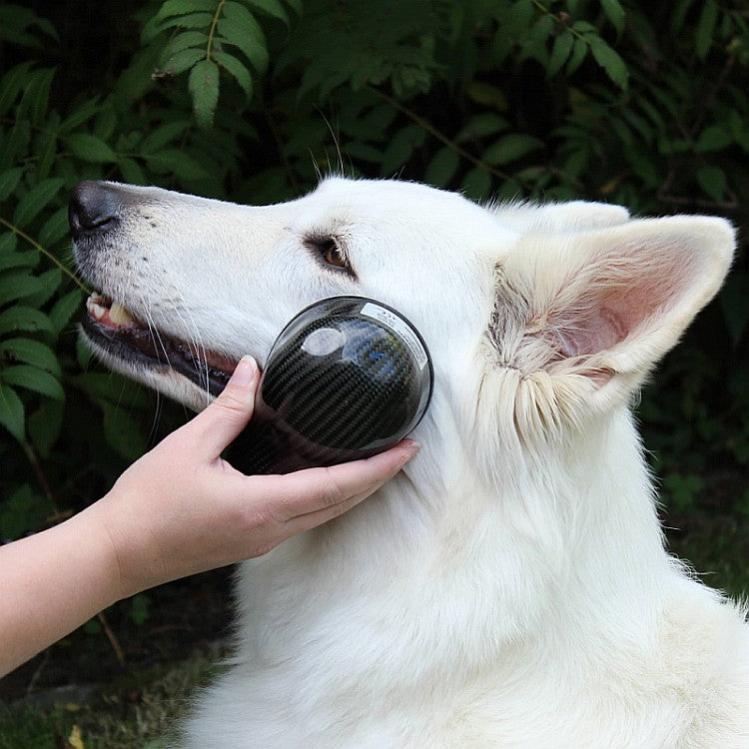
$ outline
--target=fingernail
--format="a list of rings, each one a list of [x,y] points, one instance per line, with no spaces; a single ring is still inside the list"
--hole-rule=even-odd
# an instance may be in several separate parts
[[[231,378],[233,384],[242,386],[246,386],[253,382],[258,372],[258,367],[253,357],[246,355],[240,359]]]
[[[401,448],[404,454],[402,459],[404,464],[413,458],[419,452],[421,448],[421,444],[413,440],[404,440],[401,446]]]

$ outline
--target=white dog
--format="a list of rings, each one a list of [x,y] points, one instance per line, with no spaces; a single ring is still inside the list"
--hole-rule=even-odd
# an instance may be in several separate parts
[[[402,311],[423,334],[435,363],[435,392],[429,412],[414,435],[424,448],[399,476],[355,510],[240,567],[237,584],[236,650],[229,669],[201,696],[185,731],[184,746],[196,749],[390,748],[719,749],[749,747],[749,634],[743,610],[697,582],[664,548],[651,481],[629,405],[650,371],[719,288],[729,268],[735,241],[731,225],[718,218],[683,216],[631,221],[624,208],[592,203],[483,207],[454,194],[411,183],[330,179],[299,201],[258,208],[109,183],[86,183],[77,189],[82,221],[75,246],[81,270],[109,299],[93,297],[85,330],[92,346],[109,365],[197,409],[206,403],[205,379],[222,379],[242,353],[251,353],[262,364],[276,335],[294,314],[317,299],[342,294],[370,296]],[[154,324],[173,365],[166,367],[139,321]]]

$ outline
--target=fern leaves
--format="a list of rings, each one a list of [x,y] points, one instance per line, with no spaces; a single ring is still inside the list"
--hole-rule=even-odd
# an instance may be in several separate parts
[[[289,13],[280,0],[166,0],[144,28],[142,40],[161,46],[158,76],[178,76],[186,73],[196,122],[202,128],[211,127],[218,102],[222,71],[240,87],[247,99],[252,97],[255,78],[263,74],[268,66],[268,45],[264,31],[255,14],[261,15],[264,21],[279,22],[287,28],[291,23]],[[299,13],[301,8],[299,3],[286,1],[292,13]]]
[[[516,197],[559,200],[581,196],[623,203],[640,212],[688,210],[743,212],[749,133],[745,77],[749,64],[749,20],[738,2],[680,0],[659,9],[623,0],[305,0],[150,0],[134,12],[117,3],[101,22],[114,61],[88,90],[71,92],[47,62],[60,57],[55,29],[19,3],[0,6],[0,36],[8,62],[0,79],[0,448],[20,454],[7,432],[44,457],[52,450],[64,451],[65,464],[87,465],[96,458],[85,444],[75,451],[56,442],[63,424],[66,435],[94,429],[111,479],[114,454],[131,459],[143,448],[151,418],[143,392],[108,374],[86,372],[91,354],[76,342],[72,330],[83,296],[70,266],[66,203],[69,190],[80,179],[113,179],[254,203],[282,201],[314,185],[320,174],[331,170],[428,181],[478,199]],[[744,345],[749,331],[746,277],[738,275],[723,296],[727,332],[734,346]],[[25,468],[7,461],[12,476],[0,488],[25,507]],[[141,25],[141,36],[124,33],[118,22],[133,18]],[[273,83],[258,96],[272,62]],[[64,382],[68,402],[59,400]],[[86,15],[73,3],[70,13]]]

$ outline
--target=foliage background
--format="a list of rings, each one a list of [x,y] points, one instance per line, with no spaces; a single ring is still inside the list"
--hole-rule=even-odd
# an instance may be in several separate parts
[[[0,4],[0,502],[0,539],[14,539],[58,521],[105,492],[122,469],[185,414],[97,365],[77,343],[75,327],[85,295],[71,265],[66,209],[69,192],[78,180],[103,178],[158,186],[256,204],[287,199],[313,187],[320,172],[342,169],[349,174],[413,179],[464,192],[473,198],[592,199],[625,204],[635,214],[694,212],[724,215],[744,228],[749,204],[749,10],[742,0],[284,0],[148,0],[135,3],[104,3],[87,0],[34,0],[25,4]],[[749,459],[749,265],[743,244],[728,283],[664,364],[641,400],[640,415],[655,471],[662,481],[665,519],[683,529],[670,537],[676,547],[692,534],[688,554],[719,569],[718,583],[736,592],[748,586],[742,552],[749,548],[741,523],[749,511],[746,477]],[[153,601],[149,595],[121,605],[115,620],[146,621]]]

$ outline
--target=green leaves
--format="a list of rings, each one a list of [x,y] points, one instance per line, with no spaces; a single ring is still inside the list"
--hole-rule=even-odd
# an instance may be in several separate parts
[[[167,0],[145,27],[143,36],[146,41],[158,41],[160,33],[176,28],[179,32],[166,42],[161,51],[161,66],[156,75],[172,77],[188,73],[188,88],[192,101],[195,120],[199,127],[206,129],[212,126],[219,96],[222,69],[240,87],[247,99],[251,98],[254,86],[250,67],[259,75],[265,73],[269,58],[266,37],[252,11],[256,11],[266,18],[290,25],[290,18],[281,0]],[[288,3],[296,9],[296,3]]]
[[[722,124],[715,124],[707,127],[702,131],[696,143],[696,150],[700,153],[707,153],[722,150],[732,144],[734,139],[729,129]]]
[[[20,442],[25,438],[25,411],[23,403],[13,388],[0,382],[0,425],[6,428],[14,438]]]
[[[54,509],[50,500],[34,490],[28,483],[24,483],[4,501],[0,510],[0,538],[7,539],[19,539],[27,532],[39,529],[46,521],[47,517],[53,513]]]
[[[151,0],[120,28],[113,28],[117,14],[101,15],[102,33],[110,41],[93,85],[71,56],[55,75],[36,51],[56,42],[47,25],[27,10],[0,13],[0,36],[18,64],[0,74],[0,386],[5,394],[1,429],[29,441],[50,469],[93,470],[99,483],[111,482],[118,467],[145,448],[143,409],[151,404],[141,390],[123,397],[124,379],[105,374],[73,331],[81,313],[82,293],[58,268],[72,265],[66,207],[69,189],[80,179],[112,179],[257,204],[295,197],[316,185],[317,171],[418,180],[463,192],[472,199],[565,200],[573,197],[624,203],[639,215],[727,211],[741,227],[747,223],[749,23],[732,4],[681,0],[660,9],[623,0],[554,2],[523,0],[394,2],[386,0],[307,1],[273,0]],[[697,375],[656,391],[676,414],[683,399],[710,401],[726,417],[725,435],[704,446],[704,454],[749,454],[749,429],[743,434],[737,408],[722,402],[720,377],[745,368],[749,288],[743,248],[721,298],[723,328],[710,316],[710,351],[730,341],[733,359],[684,369]],[[10,497],[24,482],[29,469],[12,439],[0,440],[0,492]],[[72,27],[84,19],[78,6],[71,4]],[[67,444],[92,429],[97,437]],[[63,50],[71,43],[66,29]]]
[[[15,167],[17,168],[10,169],[0,175],[0,202],[5,201],[13,192],[17,186],[23,173],[23,169],[20,167]]]
[[[492,166],[503,165],[519,159],[532,151],[542,147],[544,143],[533,136],[517,133],[505,136],[489,147],[483,154],[483,160]]]
[[[717,202],[723,199],[726,188],[726,176],[724,171],[718,167],[712,166],[704,166],[697,169],[696,174],[696,178],[699,185],[710,198]]]
[[[281,21],[287,26],[291,25],[288,14],[279,0],[246,0],[252,8]]]
[[[55,354],[48,345],[29,338],[13,338],[0,341],[0,361],[21,362],[27,363],[57,375],[60,375],[60,367]]]
[[[19,304],[11,307],[0,313],[0,337],[9,333],[13,333],[21,331],[40,332],[52,332],[53,325],[48,317],[43,313],[37,309]]]
[[[50,216],[42,226],[39,232],[38,239],[39,243],[44,247],[48,247],[55,244],[64,237],[69,236],[69,230],[68,210],[67,206],[63,206]]]
[[[172,16],[184,16],[184,15],[203,11],[212,13],[216,10],[217,4],[216,0],[166,0],[161,7],[156,15],[156,19],[163,19]]]
[[[695,51],[699,59],[705,59],[712,44],[714,32],[718,18],[718,7],[714,0],[707,0],[703,4],[695,34]]]
[[[596,61],[606,72],[613,82],[623,89],[628,87],[629,74],[626,65],[618,53],[599,37],[591,36],[589,39],[590,48]]]
[[[141,626],[150,618],[151,599],[148,595],[141,593],[134,596],[131,600],[131,605],[129,615],[132,622],[137,626]]]
[[[0,258],[0,271],[13,268],[26,267],[33,267],[38,263],[39,259],[38,253],[34,251],[28,251],[24,252],[12,252],[3,254]]]
[[[189,125],[189,120],[180,118],[176,120],[167,122],[153,129],[143,140],[140,147],[141,154],[147,155],[155,152],[182,136]]]
[[[455,139],[457,143],[460,143],[477,139],[496,134],[508,128],[508,121],[503,117],[492,112],[485,112],[476,115],[461,129]]]
[[[218,67],[213,61],[205,59],[194,66],[190,72],[189,81],[189,90],[192,96],[194,113],[198,124],[202,127],[209,127],[212,123],[218,99],[219,74]]]
[[[214,60],[231,74],[249,99],[252,95],[252,88],[253,90],[252,78],[247,68],[235,57],[224,52],[218,51],[214,51],[213,56]]]
[[[27,419],[27,429],[29,437],[34,447],[41,458],[47,459],[60,436],[62,430],[65,413],[64,403],[60,400],[54,399],[43,399],[40,405]]]
[[[25,440],[26,430],[24,401],[19,392],[64,401],[64,392],[59,380],[61,368],[56,354],[47,342],[29,336],[36,334],[50,340],[56,333],[52,321],[40,308],[55,292],[60,282],[60,271],[56,268],[33,276],[30,270],[37,266],[41,256],[35,247],[19,251],[16,233],[0,234],[0,424],[19,441]],[[8,197],[17,190],[20,194],[13,216],[13,223],[20,229],[35,224],[40,216],[58,196],[64,182],[62,178],[43,179],[29,189],[20,185],[21,170],[11,170],[0,181]],[[57,238],[57,212],[43,224],[42,234],[51,241]]]
[[[575,41],[574,37],[571,33],[563,32],[555,39],[552,51],[546,71],[548,78],[552,78],[557,75],[569,58],[573,48]]]
[[[114,151],[101,139],[93,135],[86,133],[77,133],[68,136],[67,141],[68,146],[73,154],[84,161],[95,163],[112,163],[116,161],[117,157]]]
[[[389,177],[410,158],[415,149],[425,142],[425,131],[417,126],[411,124],[404,127],[395,133],[383,154],[381,165],[381,172],[383,176]]]
[[[218,43],[233,45],[239,48],[256,70],[260,73],[264,72],[268,64],[267,44],[263,31],[251,13],[242,4],[228,0],[224,6],[223,17],[218,20],[217,30],[219,34],[217,39]]]
[[[619,33],[623,32],[625,21],[625,12],[619,0],[601,0],[601,5],[608,19]]]
[[[104,433],[108,442],[120,455],[128,460],[135,460],[146,450],[146,439],[139,424],[128,411],[114,403],[103,401],[101,403],[103,414],[103,423]]]
[[[492,185],[491,175],[484,169],[477,167],[473,167],[467,174],[463,181],[462,188],[466,195],[470,198],[478,201],[485,200],[490,197],[491,183]]]
[[[208,176],[206,169],[191,156],[187,153],[176,149],[164,149],[148,157],[146,161],[147,166],[157,174],[172,173],[181,179],[187,181],[197,180]]]
[[[32,295],[39,293],[43,290],[44,286],[43,282],[37,277],[31,275],[27,272],[7,272],[0,275],[0,305],[7,304],[14,301],[27,298]]]
[[[530,37],[524,45],[525,53],[536,58],[544,67],[548,79],[558,76],[563,68],[568,77],[577,72],[589,53],[615,84],[623,89],[627,89],[629,81],[629,71],[626,63],[616,50],[605,41],[596,27],[586,21],[578,20],[568,27],[562,27],[556,37],[551,37],[551,28],[540,29],[545,33],[542,37],[537,29],[533,32],[538,38]],[[602,0],[601,4],[608,18],[620,34],[624,29],[625,16],[624,10],[618,0]],[[545,45],[550,37],[553,41],[550,54]]]
[[[81,307],[82,301],[82,293],[77,288],[57,300],[50,311],[49,316],[49,321],[52,328],[57,334],[61,333],[71,321],[75,313]]]
[[[41,49],[43,45],[58,42],[59,38],[55,29],[50,22],[38,16],[31,9],[15,4],[0,5],[0,41],[5,41],[12,44],[30,47],[36,49]]]
[[[33,220],[58,194],[64,182],[62,178],[51,178],[43,181],[36,185],[25,194],[19,201],[14,214],[13,219],[14,224],[21,228],[23,228],[30,224]]]
[[[444,187],[450,184],[458,168],[460,160],[458,155],[454,149],[447,147],[443,147],[435,155],[428,165],[425,175],[425,181],[437,187]]]
[[[678,511],[685,512],[695,509],[695,505],[699,494],[703,491],[704,485],[704,481],[699,475],[692,473],[684,474],[675,472],[668,475],[664,478],[663,487],[669,497],[671,506]]]
[[[60,401],[64,400],[64,391],[57,379],[47,372],[36,367],[23,364],[4,368],[0,374],[0,378],[5,384],[12,385],[30,390]]]
[[[365,0],[351,0],[345,12],[332,12],[323,3],[307,9],[302,19],[292,30],[284,51],[276,64],[281,68],[291,65],[302,74],[302,85],[295,92],[299,100],[309,97],[326,100],[339,86],[344,91],[361,91],[367,86],[376,86],[393,92],[397,98],[407,100],[416,93],[429,91],[441,64],[436,55],[437,39],[446,40],[447,31],[439,20],[445,17],[433,12],[432,3],[372,3]]]
[[[205,59],[205,51],[202,49],[188,48],[175,53],[169,60],[164,67],[164,73],[171,75],[176,75],[185,71],[191,68],[199,61]]]

